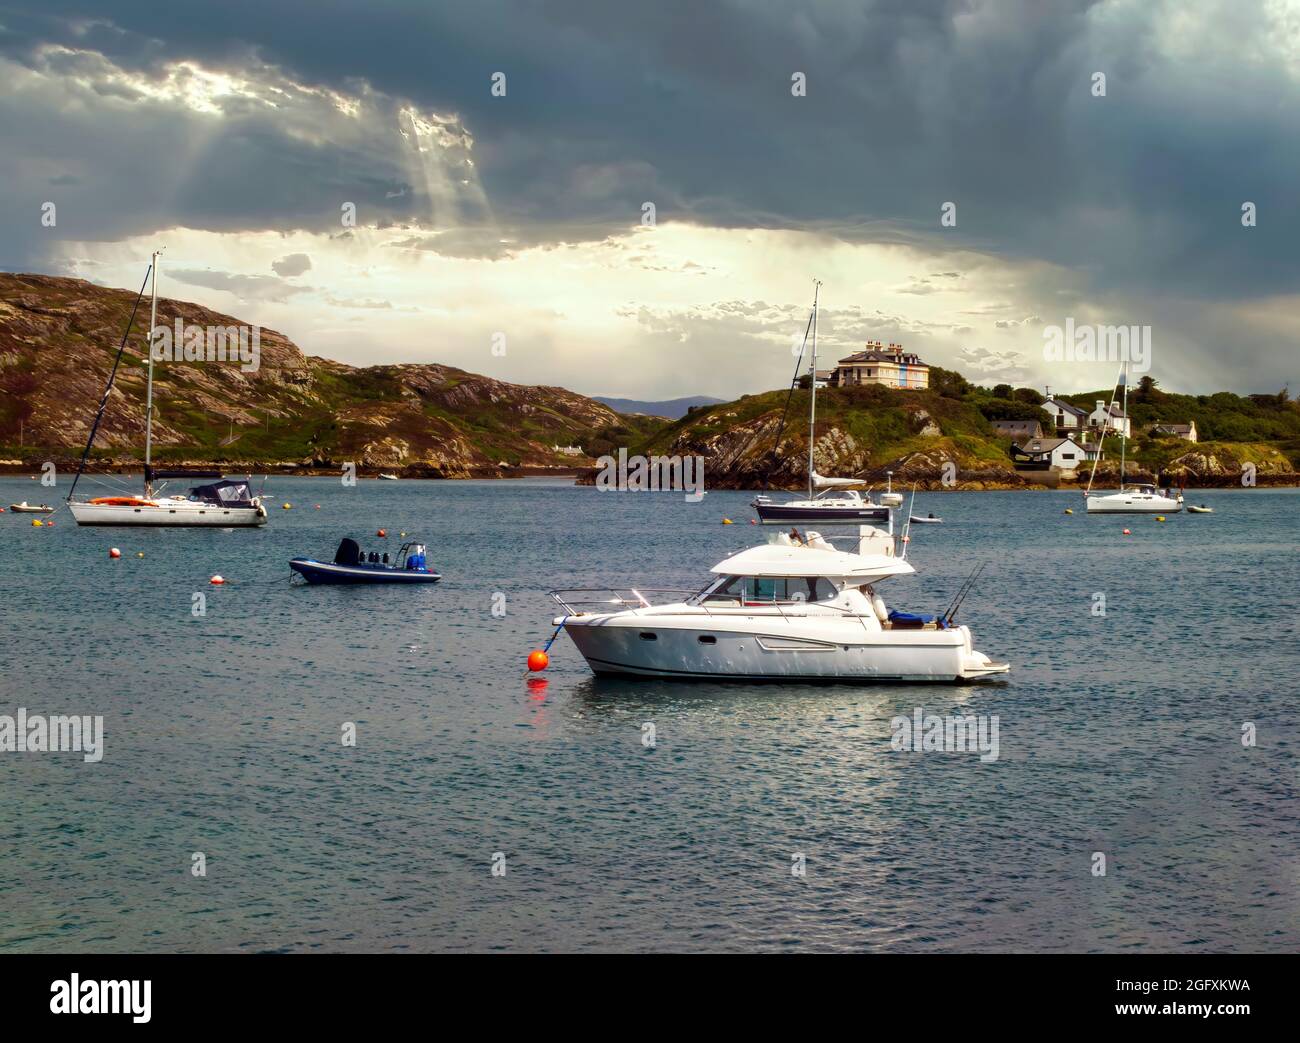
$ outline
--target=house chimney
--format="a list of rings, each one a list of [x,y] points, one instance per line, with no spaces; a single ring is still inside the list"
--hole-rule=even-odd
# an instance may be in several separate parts
[[[1096,411],[1105,411],[1106,403],[1102,400],[1096,400]]]

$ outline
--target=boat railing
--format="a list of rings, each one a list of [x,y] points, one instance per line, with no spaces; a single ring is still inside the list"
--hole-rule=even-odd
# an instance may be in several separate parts
[[[692,596],[700,591],[694,589],[680,588],[594,588],[564,588],[548,591],[548,595],[566,610],[566,614],[576,615],[584,611],[583,606],[615,606],[606,610],[613,611],[623,608],[640,608],[653,607],[652,602],[643,595],[647,594],[654,595],[670,594]]]

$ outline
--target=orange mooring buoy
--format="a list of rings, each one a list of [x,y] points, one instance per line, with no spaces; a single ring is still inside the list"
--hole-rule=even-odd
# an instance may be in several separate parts
[[[377,537],[386,537],[386,530],[382,528],[377,530]]]
[[[549,664],[549,656],[547,652],[540,650],[535,650],[529,653],[527,660],[527,666],[530,671],[538,672],[546,669]]]
[[[210,582],[213,585],[222,585],[226,582],[221,575],[218,574],[211,577]]]
[[[117,559],[121,557],[121,552],[119,548],[114,547],[109,549],[109,557],[112,559]]]

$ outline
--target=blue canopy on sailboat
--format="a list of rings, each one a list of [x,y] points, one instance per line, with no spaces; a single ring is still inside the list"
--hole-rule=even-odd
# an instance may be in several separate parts
[[[252,494],[247,481],[226,480],[221,482],[195,487],[190,490],[190,497],[225,506],[251,506]]]

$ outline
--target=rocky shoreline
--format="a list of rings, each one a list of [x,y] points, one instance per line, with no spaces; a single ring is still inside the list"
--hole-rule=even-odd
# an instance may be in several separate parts
[[[1053,472],[1019,471],[1009,468],[958,471],[954,477],[946,477],[944,469],[914,465],[915,461],[899,460],[888,468],[864,476],[869,484],[882,489],[888,479],[885,471],[891,470],[894,489],[936,492],[1086,489],[1088,476],[1065,481]],[[376,466],[362,462],[356,469],[357,478],[376,478],[383,472],[407,479],[472,480],[536,477],[573,478],[576,485],[594,485],[600,468],[585,462],[564,466],[535,465],[445,468],[423,464]],[[158,467],[200,470],[220,470],[232,475],[340,476],[343,465],[329,460],[291,461],[189,460],[159,462]],[[784,492],[806,492],[805,483],[786,474],[765,483],[760,476],[747,471],[710,475],[706,472],[706,489]],[[76,472],[80,456],[64,454],[0,458],[0,475],[38,474],[46,463],[52,462],[59,473]],[[1241,470],[1215,473],[1185,475],[1188,488],[1243,488]],[[109,461],[93,461],[87,474],[141,475],[142,462],[133,458],[120,458]],[[1260,471],[1255,476],[1255,487],[1281,488],[1300,487],[1300,473]],[[1107,466],[1100,470],[1095,484],[1103,488],[1118,482],[1118,469]],[[1131,468],[1126,475],[1130,481],[1158,482],[1160,476]],[[1177,485],[1183,475],[1172,477]]]

